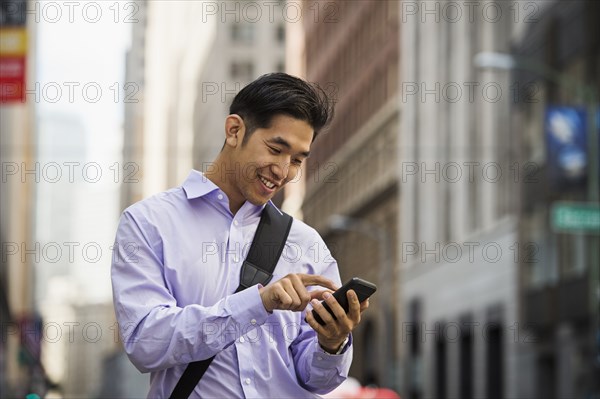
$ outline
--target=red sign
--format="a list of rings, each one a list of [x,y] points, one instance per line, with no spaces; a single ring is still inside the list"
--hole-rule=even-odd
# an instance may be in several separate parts
[[[0,103],[20,102],[24,102],[25,98],[25,56],[17,56],[15,57],[0,57]]]
[[[25,98],[25,88],[24,90],[26,70],[25,68],[26,62],[25,62],[27,51],[27,34],[25,26],[9,26],[0,28],[0,103],[20,102],[24,102]]]

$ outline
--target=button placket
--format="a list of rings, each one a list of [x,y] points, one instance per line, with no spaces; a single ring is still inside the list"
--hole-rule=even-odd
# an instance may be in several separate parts
[[[243,247],[243,232],[239,227],[239,223],[237,220],[233,220],[233,222],[230,228],[230,236],[227,255],[232,262],[236,264],[240,262],[240,253]]]

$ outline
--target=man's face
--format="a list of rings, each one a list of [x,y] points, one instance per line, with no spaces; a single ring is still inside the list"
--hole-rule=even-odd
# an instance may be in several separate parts
[[[314,132],[311,126],[307,122],[284,115],[277,115],[272,120],[271,126],[267,129],[257,128],[243,145],[243,137],[238,137],[238,144],[233,150],[232,156],[236,169],[236,182],[234,190],[242,198],[256,205],[262,205],[272,198],[285,184],[292,180],[298,175],[302,163],[309,154]]]

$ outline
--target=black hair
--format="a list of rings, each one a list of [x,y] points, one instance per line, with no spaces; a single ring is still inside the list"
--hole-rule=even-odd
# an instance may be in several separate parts
[[[269,73],[262,76],[245,86],[235,97],[230,107],[230,114],[237,114],[243,119],[246,126],[246,132],[244,137],[243,144],[257,128],[269,128],[273,117],[277,115],[286,115],[307,122],[314,130],[313,142],[319,132],[323,128],[331,121],[334,112],[333,103],[321,87],[285,73]]]

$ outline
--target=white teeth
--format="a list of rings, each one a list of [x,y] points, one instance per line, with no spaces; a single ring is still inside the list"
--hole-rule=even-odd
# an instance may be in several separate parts
[[[272,189],[276,186],[275,185],[262,177],[260,177],[260,180],[264,183],[267,188]]]

